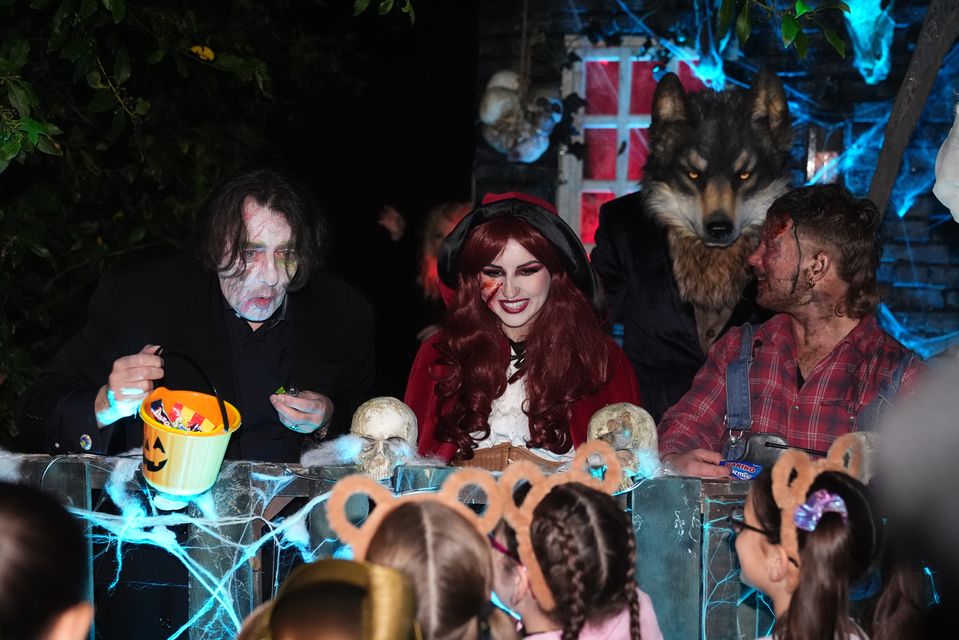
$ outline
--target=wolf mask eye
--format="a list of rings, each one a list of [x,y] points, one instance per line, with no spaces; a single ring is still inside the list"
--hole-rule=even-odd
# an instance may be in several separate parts
[[[699,172],[693,171],[689,171],[688,170],[687,175],[690,179],[694,181],[698,180],[700,176]]]
[[[745,181],[749,179],[751,175],[751,172],[747,171],[739,172],[738,176],[741,181]]]

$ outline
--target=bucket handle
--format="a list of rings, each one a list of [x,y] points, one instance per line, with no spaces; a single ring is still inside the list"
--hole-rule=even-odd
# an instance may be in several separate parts
[[[213,392],[218,404],[224,432],[228,432],[230,428],[227,411],[225,405],[212,380],[204,369],[194,357],[182,349],[167,347],[160,345],[154,353],[158,356],[165,355],[174,355],[181,358],[193,366],[202,376],[205,380],[207,384]]]

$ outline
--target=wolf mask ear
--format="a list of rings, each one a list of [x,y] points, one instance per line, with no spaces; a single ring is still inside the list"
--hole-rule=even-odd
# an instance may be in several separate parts
[[[783,151],[788,151],[792,143],[792,135],[791,122],[784,88],[778,76],[764,69],[760,73],[749,94],[752,118],[754,123],[765,121],[775,144],[777,148]]]
[[[652,106],[652,126],[660,126],[672,123],[685,122],[687,118],[686,111],[686,94],[684,89],[675,73],[666,73],[657,85],[654,94]]]

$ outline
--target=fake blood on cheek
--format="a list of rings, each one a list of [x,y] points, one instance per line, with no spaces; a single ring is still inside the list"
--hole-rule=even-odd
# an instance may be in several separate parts
[[[480,283],[481,291],[481,296],[484,302],[489,306],[493,306],[493,300],[496,294],[501,287],[503,283],[487,278],[482,278]]]

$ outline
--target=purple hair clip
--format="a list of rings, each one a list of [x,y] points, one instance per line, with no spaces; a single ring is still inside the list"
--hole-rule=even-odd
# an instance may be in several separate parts
[[[820,489],[809,496],[805,503],[798,506],[794,513],[794,522],[797,527],[808,532],[815,531],[824,513],[833,512],[840,514],[845,524],[849,518],[845,502],[839,495],[831,493],[824,489]]]

